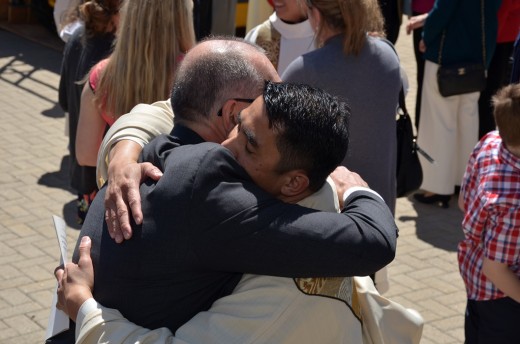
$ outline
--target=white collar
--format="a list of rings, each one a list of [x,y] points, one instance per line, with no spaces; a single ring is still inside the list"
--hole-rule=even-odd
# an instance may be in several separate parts
[[[312,28],[308,19],[300,23],[294,24],[289,24],[284,22],[279,18],[277,16],[275,11],[269,18],[274,28],[279,32],[280,32],[281,36],[287,39],[294,39],[310,37],[314,37],[314,32]]]

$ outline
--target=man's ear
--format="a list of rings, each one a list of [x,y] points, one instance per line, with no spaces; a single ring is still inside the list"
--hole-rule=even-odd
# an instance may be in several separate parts
[[[293,170],[286,173],[286,178],[284,183],[281,189],[281,194],[287,197],[292,197],[297,196],[304,192],[308,190],[309,183],[309,179],[306,173],[302,170]]]
[[[236,123],[236,118],[237,114],[235,112],[236,102],[230,99],[231,100],[226,101],[226,102],[222,108],[222,115],[224,122],[225,128],[227,132],[231,132],[231,130],[235,127]]]

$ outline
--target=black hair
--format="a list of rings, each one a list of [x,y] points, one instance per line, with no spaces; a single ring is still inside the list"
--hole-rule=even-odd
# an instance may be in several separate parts
[[[342,161],[348,151],[348,127],[350,112],[350,107],[325,91],[306,85],[286,83],[277,83],[265,81],[263,96],[269,121],[269,126],[277,131],[278,135],[276,144],[281,156],[280,162],[277,168],[280,173],[296,169],[302,169],[306,172],[310,182],[309,189],[316,191],[323,185],[327,177]]]

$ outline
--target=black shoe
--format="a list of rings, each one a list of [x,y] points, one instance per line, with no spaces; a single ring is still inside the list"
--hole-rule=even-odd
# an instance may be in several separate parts
[[[440,206],[444,208],[448,208],[449,206],[449,200],[451,199],[451,195],[445,195],[435,194],[430,196],[426,196],[425,193],[418,193],[414,194],[414,199],[421,203],[428,204],[438,203]]]

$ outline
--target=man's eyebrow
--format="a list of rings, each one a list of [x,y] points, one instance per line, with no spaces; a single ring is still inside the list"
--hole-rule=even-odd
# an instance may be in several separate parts
[[[250,143],[253,147],[257,148],[258,147],[258,143],[253,133],[249,129],[245,128],[244,127],[242,124],[242,120],[241,115],[242,111],[240,111],[237,116],[237,122],[239,126],[241,131],[243,132],[247,139],[248,143]]]

